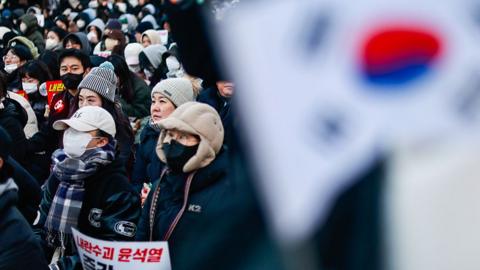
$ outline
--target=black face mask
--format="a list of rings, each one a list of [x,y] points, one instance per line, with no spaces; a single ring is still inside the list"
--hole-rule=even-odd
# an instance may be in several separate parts
[[[83,74],[76,74],[68,73],[61,76],[61,79],[66,89],[68,89],[72,90],[77,89],[78,85],[79,85],[83,78]]]
[[[164,152],[167,162],[168,167],[170,168],[172,172],[178,173],[183,171],[183,168],[187,161],[196,154],[198,148],[198,144],[193,146],[186,146],[181,144],[174,140],[169,143],[163,144],[162,148]]]

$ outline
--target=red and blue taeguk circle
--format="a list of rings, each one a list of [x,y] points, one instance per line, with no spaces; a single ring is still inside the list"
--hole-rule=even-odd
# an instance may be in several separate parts
[[[367,81],[375,85],[389,86],[404,85],[417,79],[428,73],[434,66],[442,52],[442,46],[440,37],[431,30],[419,27],[390,26],[375,31],[368,37],[362,50],[361,61],[363,73]]]

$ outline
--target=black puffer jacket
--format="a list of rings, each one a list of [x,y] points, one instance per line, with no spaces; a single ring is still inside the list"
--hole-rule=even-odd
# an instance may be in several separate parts
[[[28,99],[30,104],[36,115],[39,128],[40,129],[46,126],[47,124],[47,120],[45,117],[45,107],[47,104],[47,98],[40,95],[38,91],[36,92],[28,95]]]
[[[210,165],[197,171],[193,178],[189,190],[186,184],[188,175],[182,174],[178,175],[166,174],[162,177],[161,181],[154,185],[144,206],[136,239],[140,241],[154,240],[152,241],[164,240],[168,230],[172,231],[171,235],[168,240],[172,265],[172,269],[232,269],[220,267],[221,259],[215,260],[214,257],[219,255],[221,250],[232,248],[239,242],[239,238],[245,238],[245,234],[236,227],[239,223],[231,224],[228,220],[230,215],[242,214],[243,206],[236,195],[236,188],[228,172],[229,161],[226,151],[222,151]],[[154,209],[154,220],[152,237],[150,238],[150,224],[149,220],[152,208],[152,199],[155,195],[158,185],[160,185],[158,200]],[[173,222],[178,214],[181,217],[177,223]],[[186,192],[189,198],[183,197]],[[183,215],[180,211],[184,207]]]
[[[8,170],[10,175],[12,176],[19,189],[18,192],[18,202],[17,207],[29,224],[33,224],[36,217],[41,199],[41,191],[40,186],[35,178],[31,175],[18,163],[10,157],[6,162],[4,170]]]
[[[160,174],[163,169],[165,164],[160,161],[156,153],[156,147],[160,133],[152,128],[148,123],[143,130],[140,136],[140,143],[137,150],[135,154],[135,163],[133,168],[132,179],[132,184],[137,192],[140,192],[143,186],[143,183],[153,183],[157,181],[160,176]]]
[[[7,82],[7,90],[9,91],[16,92],[21,89],[23,88],[21,79],[19,75],[18,68],[16,70],[9,74],[8,73],[6,74]]]
[[[47,263],[44,257],[39,244],[29,225],[15,206],[17,199],[17,192],[13,189],[8,189],[0,192],[0,269],[8,270],[27,269],[48,269]]]
[[[15,146],[12,150],[11,156],[17,161],[24,166],[29,167],[26,159],[27,144],[26,146],[27,141],[23,129],[26,123],[26,114],[21,106],[15,101],[11,99],[7,98],[2,102],[4,109],[0,108],[0,124],[8,133],[12,139]]]
[[[136,225],[141,213],[141,207],[139,195],[133,190],[127,179],[125,170],[117,160],[100,169],[92,176],[85,180],[85,191],[84,198],[78,221],[78,230],[85,234],[98,239],[124,241],[134,240],[136,229]],[[39,223],[42,227],[45,222],[53,199],[59,184],[59,180],[52,174],[48,180],[40,207],[40,219]],[[80,262],[78,257],[73,250],[74,244],[72,240],[66,251],[66,257],[61,258],[58,265],[63,269],[74,269],[78,266]],[[44,229],[41,233],[44,240],[46,233]],[[129,230],[123,232],[122,229]]]

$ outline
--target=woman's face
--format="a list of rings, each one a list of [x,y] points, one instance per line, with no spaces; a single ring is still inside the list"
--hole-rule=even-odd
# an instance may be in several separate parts
[[[56,33],[52,31],[50,31],[49,33],[48,31],[47,38],[48,39],[50,39],[56,41],[57,43],[60,42],[60,39]]]
[[[66,49],[70,49],[71,48],[80,50],[82,49],[82,45],[70,39],[66,42],[65,47]]]
[[[57,20],[56,23],[57,27],[58,27],[66,31],[67,31],[67,26],[66,24],[59,20]]]
[[[193,146],[199,144],[200,139],[196,136],[187,132],[180,131],[173,129],[169,130],[167,130],[166,133],[164,140],[163,138],[163,143],[170,143],[172,139],[173,140],[174,140],[181,144],[185,146]]]
[[[22,61],[18,56],[14,54],[13,50],[12,49],[7,52],[7,53],[3,58],[5,65],[18,64],[16,65],[20,66],[26,61]]]
[[[174,105],[169,99],[158,93],[157,93],[153,95],[150,111],[153,122],[157,122],[167,117],[175,110],[175,106]]]
[[[115,39],[111,38],[106,38],[104,42],[105,43],[105,47],[107,51],[112,51],[115,47],[116,46],[119,44],[119,41]]]
[[[102,107],[102,100],[100,96],[100,95],[93,91],[83,88],[80,90],[79,97],[79,108],[81,108],[85,106],[95,106]]]
[[[145,34],[142,38],[142,44],[144,48],[149,47],[147,46],[151,45],[151,41],[150,38],[146,35]]]
[[[220,95],[226,98],[230,98],[234,93],[234,84],[233,82],[225,81],[220,81],[216,83],[217,87],[218,90]]]
[[[22,83],[33,83],[37,85],[38,87],[39,83],[39,80],[29,76],[30,75],[26,74],[25,75],[22,79]]]

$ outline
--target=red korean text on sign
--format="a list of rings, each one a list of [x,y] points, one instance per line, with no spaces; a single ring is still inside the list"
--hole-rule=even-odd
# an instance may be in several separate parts
[[[119,252],[118,261],[121,262],[130,262],[130,257],[132,253],[132,249],[128,248],[121,248]]]
[[[144,249],[137,249],[133,255],[133,260],[137,260],[143,262],[145,262],[148,251],[148,249],[146,248]]]
[[[113,260],[114,254],[115,249],[112,247],[103,247],[103,253],[102,258],[105,259],[109,260]]]
[[[147,261],[148,262],[160,262],[161,256],[163,252],[163,248],[157,248],[159,249],[151,248],[148,253],[149,255]]]

